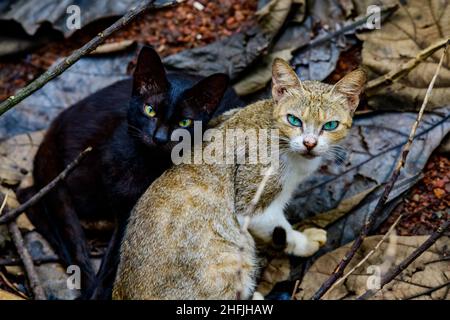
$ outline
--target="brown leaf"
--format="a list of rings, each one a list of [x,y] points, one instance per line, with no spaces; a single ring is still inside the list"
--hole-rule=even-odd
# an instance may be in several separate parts
[[[23,298],[19,296],[1,289],[0,290],[0,300],[24,300]]]
[[[373,71],[370,78],[375,78],[396,69],[403,64],[416,57],[419,52],[440,40],[450,37],[450,5],[447,1],[433,0],[429,1],[415,0],[410,0],[403,5],[386,21],[381,24],[381,28],[371,32],[359,34],[359,38],[364,41],[362,53],[363,64]],[[371,93],[369,103],[373,108],[398,109],[418,109],[422,102],[427,88],[436,69],[442,51],[438,51],[411,71],[408,75],[389,86]],[[450,99],[450,52],[448,52],[428,104],[429,109],[445,105]],[[368,7],[373,1],[355,1],[358,13],[365,13]],[[398,4],[397,0],[382,0],[383,7]]]
[[[316,215],[310,218],[303,220],[299,223],[294,226],[295,229],[302,229],[310,227],[316,227],[325,228],[331,224],[344,216],[354,208],[369,194],[377,187],[372,186],[368,188],[353,196],[345,199],[340,202],[337,207],[333,209]]]
[[[39,145],[43,139],[44,131],[38,131],[30,134],[23,134],[15,136],[5,141],[0,144],[0,183],[12,186],[17,186],[32,169],[32,162]]]
[[[404,299],[423,292],[428,289],[447,283],[450,276],[449,263],[441,258],[448,254],[449,237],[442,237],[428,250],[420,256],[404,271],[393,281],[387,285],[375,295],[372,299]],[[326,294],[325,299],[353,299],[364,293],[368,289],[368,285],[377,280],[377,272],[381,271],[385,272],[389,266],[397,265],[409,255],[429,237],[427,236],[412,236],[408,237],[397,237],[394,245],[384,242],[376,252],[360,267],[343,282]],[[297,299],[309,299],[333,271],[335,267],[352,245],[350,243],[324,255],[315,262],[305,275],[296,296]],[[344,274],[356,265],[380,240],[383,236],[377,235],[365,239],[360,249],[353,260],[347,267]],[[443,288],[436,291],[432,294],[419,297],[417,299],[444,299],[447,291]],[[385,254],[389,247],[390,253]]]

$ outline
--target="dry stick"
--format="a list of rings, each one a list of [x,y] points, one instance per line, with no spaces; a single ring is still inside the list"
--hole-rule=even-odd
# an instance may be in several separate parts
[[[10,222],[16,218],[22,213],[34,205],[39,201],[49,192],[54,188],[63,180],[67,177],[67,176],[80,162],[92,149],[92,147],[89,147],[79,154],[76,159],[72,162],[54,179],[26,202],[18,207],[0,216],[0,225]]]
[[[398,160],[395,168],[389,180],[385,186],[383,193],[378,202],[374,210],[367,219],[358,237],[353,243],[351,248],[337,266],[330,277],[327,279],[313,296],[312,299],[316,300],[321,298],[343,274],[344,270],[354,256],[371,229],[375,221],[375,218],[379,216],[382,211],[392,189],[399,176],[401,170],[404,166],[412,144],[418,126],[421,120],[433,88],[435,82],[440,69],[448,47],[448,43],[447,43],[435,73],[428,88],[421,107],[416,119],[411,129],[408,140],[402,149],[401,155]]]
[[[263,178],[258,186],[257,190],[248,208],[247,208],[244,220],[240,229],[240,234],[243,244],[246,238],[248,228],[250,221],[250,216],[255,210],[256,206],[259,201],[263,191],[274,169],[271,165],[265,173]],[[242,244],[239,248],[239,257],[238,278],[241,284],[241,286],[238,291],[236,295],[236,300],[241,300],[243,296],[243,288],[244,290],[243,284],[244,282],[242,268],[243,270],[243,258],[244,248]]]
[[[293,300],[295,299],[295,295],[297,292],[299,284],[300,284],[300,280],[296,280],[293,291],[291,295],[291,299],[289,300]]]
[[[15,221],[8,223],[9,231],[18,253],[23,263],[29,282],[35,300],[47,300],[46,295],[40,283],[40,281],[34,266],[32,258],[25,246],[24,241],[18,226]]]
[[[440,285],[426,290],[422,292],[408,297],[402,300],[409,300],[417,298],[424,295],[428,295],[445,287],[450,286],[450,281],[447,281],[447,282]]]
[[[380,284],[380,288],[376,289],[371,289],[367,291],[358,298],[358,300],[364,300],[370,298],[380,290],[387,284],[393,280],[404,270],[416,259],[423,253],[428,249],[441,237],[445,230],[449,227],[450,223],[450,219],[449,219],[441,225],[422,245],[417,248],[404,260],[396,267],[392,269],[381,278]]]
[[[403,64],[397,69],[393,70],[386,74],[370,81],[367,85],[365,89],[366,94],[369,95],[374,92],[380,90],[381,88],[391,84],[399,79],[404,77],[408,74],[421,63],[440,49],[446,46],[450,39],[442,39],[421,51],[413,58],[407,62]]]
[[[337,286],[341,283],[347,278],[356,270],[368,260],[379,248],[383,242],[387,239],[390,234],[394,229],[403,216],[404,215],[399,215],[395,222],[391,225],[389,229],[385,234],[369,253],[354,267],[341,278],[331,286],[327,293],[329,293]]]
[[[8,224],[8,228],[12,238],[13,242],[22,261],[24,266],[33,295],[36,300],[46,300],[46,296],[44,291],[40,283],[40,281],[36,271],[34,267],[33,261],[30,254],[26,248],[24,242],[23,238],[19,229],[15,221],[13,221]],[[0,216],[7,203],[8,194],[6,194],[4,200],[0,209]]]
[[[76,62],[83,56],[91,52],[104,42],[106,38],[116,31],[127,25],[131,21],[146,10],[151,8],[155,0],[144,0],[140,5],[130,10],[121,18],[109,27],[92,39],[82,47],[76,50],[69,56],[65,58],[45,72],[35,80],[25,87],[16,92],[16,94],[8,98],[0,104],[0,116],[24,99],[42,87],[48,82],[58,76]],[[182,2],[176,0],[166,5]]]
[[[345,33],[353,30],[367,23],[369,19],[373,17],[376,13],[372,13],[365,16],[343,27],[342,28],[324,36],[318,37],[312,40],[311,42],[301,45],[292,51],[296,53],[304,51],[321,45]],[[380,11],[382,21],[386,19],[398,9],[397,5],[383,8]]]

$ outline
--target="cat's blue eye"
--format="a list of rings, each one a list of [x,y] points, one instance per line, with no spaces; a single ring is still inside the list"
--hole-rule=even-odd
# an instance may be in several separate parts
[[[287,117],[288,122],[293,126],[300,127],[302,127],[302,121],[297,117],[291,114],[288,114]]]
[[[147,103],[144,107],[144,113],[149,117],[154,117],[156,114],[155,110],[154,110],[153,106],[152,106],[148,104]]]
[[[339,121],[330,121],[326,123],[323,126],[323,130],[330,131],[334,130],[338,127],[339,123]]]

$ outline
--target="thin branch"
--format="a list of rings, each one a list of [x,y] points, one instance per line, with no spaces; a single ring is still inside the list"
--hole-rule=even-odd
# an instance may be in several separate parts
[[[417,248],[404,260],[396,267],[392,269],[383,276],[380,281],[380,287],[377,289],[371,289],[365,292],[365,293],[358,297],[358,300],[363,300],[368,299],[374,295],[380,290],[387,284],[393,280],[403,271],[415,260],[423,253],[427,250],[441,237],[445,230],[449,227],[450,223],[450,219],[449,219],[441,225],[422,245]]]
[[[68,175],[92,149],[93,148],[89,147],[79,154],[76,159],[72,162],[54,179],[26,202],[18,207],[0,216],[0,225],[13,221],[17,217],[38,202],[62,181],[68,176]]]
[[[258,203],[266,185],[274,169],[271,165],[265,173],[263,178],[258,186],[257,190],[249,206],[246,211],[245,217],[240,229],[240,234],[243,244],[247,236],[248,227],[250,223],[250,216],[255,210],[256,206]],[[239,265],[237,275],[240,282],[240,287],[236,295],[236,300],[240,300],[244,297],[243,292],[244,287],[243,285],[244,281],[242,269],[243,269],[243,258],[244,248],[242,244],[239,248]]]
[[[321,298],[331,287],[338,279],[342,277],[344,271],[370,231],[376,219],[382,212],[385,204],[400,174],[401,170],[404,166],[412,144],[418,126],[421,120],[430,96],[435,82],[439,72],[449,44],[447,43],[433,77],[430,83],[421,107],[416,119],[411,129],[407,143],[403,146],[402,151],[395,168],[384,189],[383,193],[378,202],[373,212],[368,217],[359,235],[353,243],[352,247],[350,249],[339,263],[328,279],[327,279],[313,296],[312,299],[316,300]]]
[[[447,281],[447,282],[435,287],[431,288],[419,293],[408,297],[403,300],[409,300],[414,299],[420,297],[424,295],[428,295],[432,293],[448,286],[450,286],[450,281]]]
[[[342,28],[331,33],[314,39],[307,44],[301,45],[297,48],[292,51],[295,53],[301,52],[321,45],[341,35],[358,28],[367,23],[367,21],[375,15],[375,12],[365,16],[343,27]],[[387,7],[380,9],[381,17],[382,22],[389,17],[393,13],[398,9],[398,5]]]
[[[391,225],[389,229],[385,234],[378,242],[370,252],[354,267],[341,278],[331,286],[327,293],[331,292],[334,288],[344,281],[355,271],[361,266],[378,250],[381,245],[389,236],[403,216],[404,215],[399,215],[395,222]]]
[[[30,254],[26,248],[24,242],[23,238],[19,229],[15,221],[13,221],[8,224],[8,228],[11,235],[11,237],[24,266],[34,298],[37,300],[46,300],[45,292],[40,283],[40,281],[36,271],[34,267],[33,261]],[[6,207],[8,196],[8,192],[4,198],[3,202],[0,209],[0,216]]]
[[[295,299],[295,295],[297,292],[300,282],[300,280],[296,280],[293,291],[291,295],[291,299],[289,300],[293,300]]]
[[[436,52],[447,45],[450,39],[442,39],[421,51],[413,58],[407,62],[403,64],[397,69],[393,70],[386,74],[370,81],[367,85],[365,89],[366,94],[369,95],[374,92],[379,90],[382,88],[390,85],[394,82],[406,76],[421,63]]]
[[[33,262],[32,258],[25,246],[23,238],[19,229],[15,221],[8,224],[9,231],[18,253],[23,263],[29,282],[35,300],[47,300],[46,295],[44,289],[43,289],[36,271]]]
[[[130,10],[121,18],[80,48],[76,50],[69,56],[65,58],[45,72],[35,80],[25,87],[17,91],[15,95],[9,97],[0,104],[0,116],[12,108],[27,97],[42,87],[47,83],[61,74],[81,58],[91,52],[104,42],[106,38],[126,25],[147,10],[153,7],[155,0],[144,0],[140,5]],[[174,4],[180,2],[176,0],[168,4]]]

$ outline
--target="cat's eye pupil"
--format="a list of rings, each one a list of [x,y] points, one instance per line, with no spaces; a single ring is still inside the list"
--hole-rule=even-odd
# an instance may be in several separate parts
[[[339,123],[338,121],[330,121],[326,123],[325,123],[323,127],[323,129],[329,131],[334,130],[338,127]]]
[[[297,117],[291,114],[288,114],[287,118],[289,123],[293,126],[300,127],[302,126],[302,121]]]

